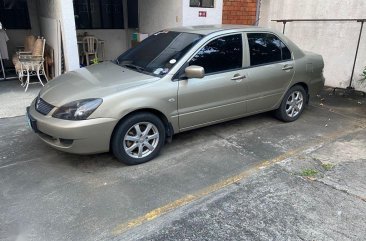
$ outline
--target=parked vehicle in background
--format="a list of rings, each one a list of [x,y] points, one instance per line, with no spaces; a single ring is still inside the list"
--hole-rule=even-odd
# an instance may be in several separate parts
[[[221,26],[201,26],[171,29],[158,32],[149,37],[136,47],[125,52],[113,62],[107,62],[70,72],[58,77],[47,84],[28,109],[27,115],[34,131],[48,144],[60,150],[73,153],[86,154],[112,151],[118,160],[130,165],[144,163],[157,156],[166,141],[176,133],[259,113],[274,110],[277,117],[286,122],[294,121],[300,117],[310,97],[315,95],[324,86],[323,69],[324,65],[322,57],[317,54],[303,51],[283,35],[264,28],[254,27],[219,25]]]

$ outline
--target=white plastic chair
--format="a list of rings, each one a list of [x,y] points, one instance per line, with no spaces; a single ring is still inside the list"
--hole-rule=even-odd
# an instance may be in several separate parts
[[[94,58],[98,58],[98,54],[97,56],[98,50],[98,39],[92,36],[87,36],[83,38],[83,46],[82,57],[81,61],[83,65],[84,63],[84,57],[85,57],[87,65],[91,64],[90,63],[90,59],[89,58],[90,56],[94,56]]]

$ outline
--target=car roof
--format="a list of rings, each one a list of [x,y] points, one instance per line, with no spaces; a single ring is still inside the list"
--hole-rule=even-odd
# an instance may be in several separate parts
[[[244,25],[228,25],[224,24],[222,25],[202,25],[194,26],[180,27],[165,29],[168,31],[182,32],[193,33],[204,35],[208,35],[213,33],[218,32],[229,30],[253,31],[271,31],[268,29],[256,26]]]

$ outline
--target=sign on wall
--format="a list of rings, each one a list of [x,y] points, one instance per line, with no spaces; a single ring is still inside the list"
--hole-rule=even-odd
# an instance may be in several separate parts
[[[199,11],[199,17],[207,17],[207,11]]]

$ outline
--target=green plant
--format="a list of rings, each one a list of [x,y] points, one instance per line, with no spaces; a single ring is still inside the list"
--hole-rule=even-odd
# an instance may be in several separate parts
[[[300,176],[311,177],[316,176],[314,175],[318,174],[318,171],[313,169],[307,169],[303,170],[300,174]]]
[[[99,63],[99,59],[96,57],[94,58],[90,61],[94,64],[98,64]]]
[[[330,163],[324,163],[321,165],[324,170],[328,171],[332,169],[333,169],[334,165]]]

